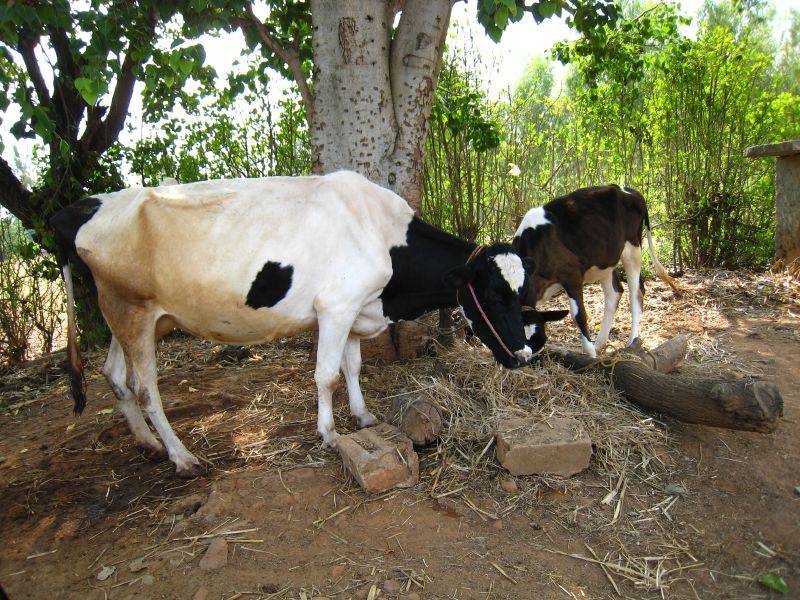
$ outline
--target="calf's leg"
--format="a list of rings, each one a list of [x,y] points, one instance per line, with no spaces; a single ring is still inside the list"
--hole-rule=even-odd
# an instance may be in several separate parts
[[[586,313],[583,300],[583,287],[582,282],[576,283],[566,283],[563,286],[568,296],[569,301],[570,313],[579,329],[581,337],[582,346],[585,353],[592,357],[596,357],[596,352],[595,347],[592,343],[589,334]]]
[[[629,347],[639,335],[639,329],[643,306],[643,291],[640,283],[640,279],[642,262],[642,249],[640,245],[634,245],[627,241],[622,252],[621,260],[625,269],[628,284],[631,316],[631,329],[628,343]]]
[[[614,320],[615,316],[622,293],[622,287],[615,270],[613,267],[603,270],[600,274],[599,280],[604,294],[604,308],[603,321],[594,343],[595,350],[599,352],[607,342]]]

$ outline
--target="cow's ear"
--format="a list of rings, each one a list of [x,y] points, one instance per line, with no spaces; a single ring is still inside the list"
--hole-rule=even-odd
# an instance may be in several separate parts
[[[474,271],[469,265],[462,265],[449,270],[444,276],[444,281],[455,288],[463,287],[472,281],[474,277]]]
[[[526,272],[531,273],[533,272],[535,265],[535,264],[534,260],[530,257],[527,256],[522,258],[522,262]]]
[[[569,310],[556,310],[552,311],[544,311],[540,313],[541,317],[544,322],[556,321],[560,320],[564,318],[569,314]]]

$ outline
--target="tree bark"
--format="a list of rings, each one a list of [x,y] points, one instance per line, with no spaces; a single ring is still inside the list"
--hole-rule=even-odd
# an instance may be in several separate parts
[[[343,168],[355,170],[374,182],[399,194],[419,213],[422,195],[424,146],[453,0],[406,0],[393,38],[392,34],[395,18],[393,3],[377,0],[311,0],[314,58],[314,111],[309,123],[314,159],[313,172],[324,173]]]
[[[617,354],[632,354],[649,367],[660,373],[670,373],[685,357],[688,345],[685,335],[677,335],[651,351],[643,349],[637,340],[634,346],[626,348]],[[585,354],[572,352],[553,346],[547,348],[547,354],[554,360],[572,370],[582,370],[595,365],[598,361]]]
[[[795,155],[778,157],[776,167],[776,250],[775,257],[777,265],[788,269],[791,275],[800,279],[800,153]]]
[[[547,356],[572,370],[601,369],[626,399],[648,410],[663,413],[685,422],[742,430],[766,433],[774,431],[783,412],[783,399],[775,383],[745,379],[706,379],[694,380],[658,372],[646,364],[646,360],[622,351],[600,360],[595,360],[580,354],[558,349],[548,349]],[[674,338],[650,353],[656,357],[655,364],[659,364],[658,356],[662,356],[661,369],[673,360],[682,342]]]

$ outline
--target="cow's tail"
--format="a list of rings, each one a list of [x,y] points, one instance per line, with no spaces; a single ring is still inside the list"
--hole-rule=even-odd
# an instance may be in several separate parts
[[[649,216],[645,210],[644,223],[645,231],[648,245],[648,249],[658,277],[672,288],[675,293],[680,293],[681,289],[678,283],[670,276],[665,268],[660,262],[657,255],[652,237],[649,221]]]
[[[67,320],[68,324],[67,341],[67,367],[72,395],[74,400],[74,413],[80,416],[86,404],[86,381],[77,336],[77,329],[75,315],[75,302],[74,289],[71,269],[68,258],[68,253],[57,233],[57,257],[60,264],[65,285],[67,298]]]

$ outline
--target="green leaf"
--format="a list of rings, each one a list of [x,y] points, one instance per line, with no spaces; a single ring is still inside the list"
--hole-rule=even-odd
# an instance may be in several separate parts
[[[99,87],[96,82],[95,82],[90,79],[81,77],[74,80],[75,87],[86,103],[90,106],[94,106],[100,94]]]
[[[500,6],[495,13],[494,20],[495,25],[502,31],[505,27],[507,23],[508,19],[508,11],[505,6]]]
[[[502,37],[503,30],[497,27],[492,24],[487,24],[485,27],[486,31],[489,36],[495,43],[499,43]]]
[[[544,18],[551,18],[556,11],[558,7],[558,2],[550,0],[542,0],[539,5],[539,14]]]
[[[191,73],[194,67],[193,61],[189,59],[181,59],[178,64],[179,70],[183,75],[187,75]]]
[[[774,591],[784,594],[789,593],[789,587],[783,579],[782,577],[774,575],[762,575],[758,580],[762,585]]]

